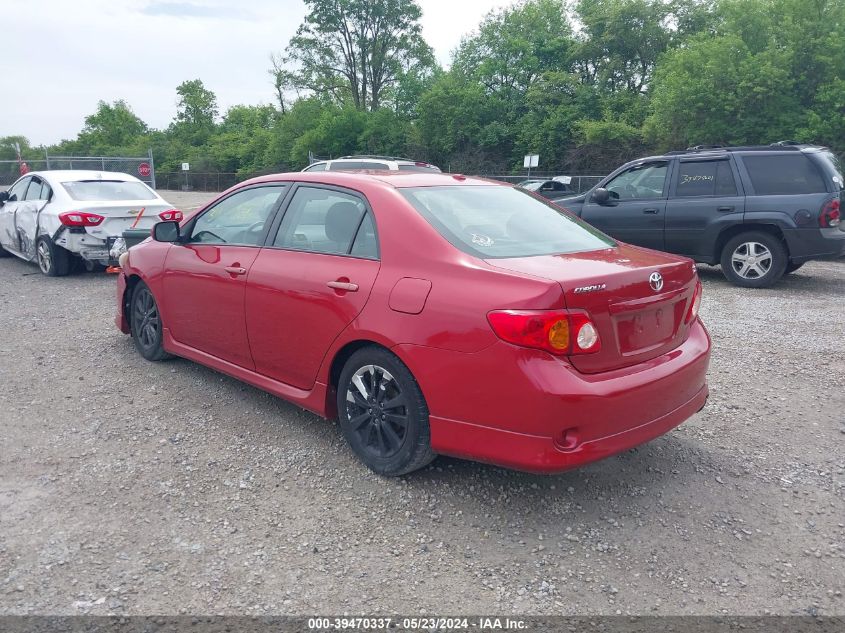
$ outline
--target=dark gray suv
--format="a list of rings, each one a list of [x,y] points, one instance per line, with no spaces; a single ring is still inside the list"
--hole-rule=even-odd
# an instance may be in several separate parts
[[[720,264],[727,280],[744,287],[766,287],[811,259],[845,257],[845,223],[840,222],[843,199],[843,166],[828,148],[783,142],[767,146],[733,147],[701,147],[635,160],[619,168],[584,195],[555,201],[620,241],[687,256],[710,265]]]

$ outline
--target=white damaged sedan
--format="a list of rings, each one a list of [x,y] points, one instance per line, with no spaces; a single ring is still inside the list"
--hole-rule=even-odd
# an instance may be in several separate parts
[[[31,172],[17,180],[7,192],[0,192],[0,257],[10,254],[37,263],[44,275],[61,277],[71,271],[75,263],[83,263],[90,269],[97,264],[105,266],[115,263],[114,248],[124,230],[131,228],[148,229],[161,220],[181,221],[182,215],[148,186],[133,176],[123,173],[73,170]]]

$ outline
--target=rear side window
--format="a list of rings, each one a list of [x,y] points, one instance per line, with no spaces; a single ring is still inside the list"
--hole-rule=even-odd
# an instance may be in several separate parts
[[[736,185],[729,161],[725,160],[707,161],[680,162],[677,178],[675,196],[680,197],[721,196],[737,195]]]
[[[742,159],[750,176],[751,182],[757,195],[783,195],[817,193],[825,192],[827,189],[820,171],[803,153],[796,152],[788,155],[781,155],[743,156]]]
[[[62,185],[73,200],[82,201],[106,201],[135,200],[149,200],[156,199],[156,195],[147,186],[140,182],[109,180],[87,180],[81,181],[62,182]]]
[[[378,252],[374,226],[362,198],[353,195],[333,190],[311,187],[298,187],[287,209],[274,241],[274,247],[338,255],[351,255],[369,258],[377,258]]]
[[[28,201],[39,201],[48,200],[50,196],[50,187],[45,183],[34,177],[31,183],[27,190],[25,199]]]
[[[615,246],[615,242],[598,231],[518,188],[502,186],[448,186],[444,187],[424,187],[401,189],[402,195],[452,244],[463,251],[482,258],[522,257],[605,249]]]

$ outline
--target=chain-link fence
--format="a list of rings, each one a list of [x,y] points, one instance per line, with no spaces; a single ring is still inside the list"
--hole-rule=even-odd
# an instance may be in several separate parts
[[[134,176],[154,188],[157,184],[153,157],[150,151],[146,157],[92,157],[54,156],[46,155],[44,159],[24,160],[27,171],[65,170],[88,170],[125,173]],[[22,172],[22,165],[16,160],[2,160],[0,164],[0,186],[8,186],[20,177]]]
[[[221,192],[240,182],[259,174],[242,175],[228,172],[202,172],[178,171],[176,172],[160,172],[156,174],[157,185],[159,189],[179,191]]]

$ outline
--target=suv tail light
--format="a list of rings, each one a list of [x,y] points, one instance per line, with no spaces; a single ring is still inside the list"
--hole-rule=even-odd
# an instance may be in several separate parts
[[[59,220],[64,226],[76,227],[97,226],[101,224],[105,218],[103,216],[92,213],[79,211],[67,211],[59,214]]]
[[[564,310],[499,310],[488,313],[488,321],[497,336],[503,340],[520,346],[540,349],[556,355],[584,354],[598,352],[601,348],[601,343],[597,328],[588,315],[582,312],[572,312]]]
[[[830,228],[838,226],[841,221],[841,205],[839,197],[828,201],[822,207],[819,218],[819,223],[822,228]]]
[[[697,281],[692,301],[686,316],[685,321],[688,324],[694,322],[698,315],[703,291],[702,285],[700,281]]]
[[[183,213],[176,209],[169,209],[171,210],[164,211],[158,214],[158,217],[163,221],[172,221],[181,222],[183,218]]]

